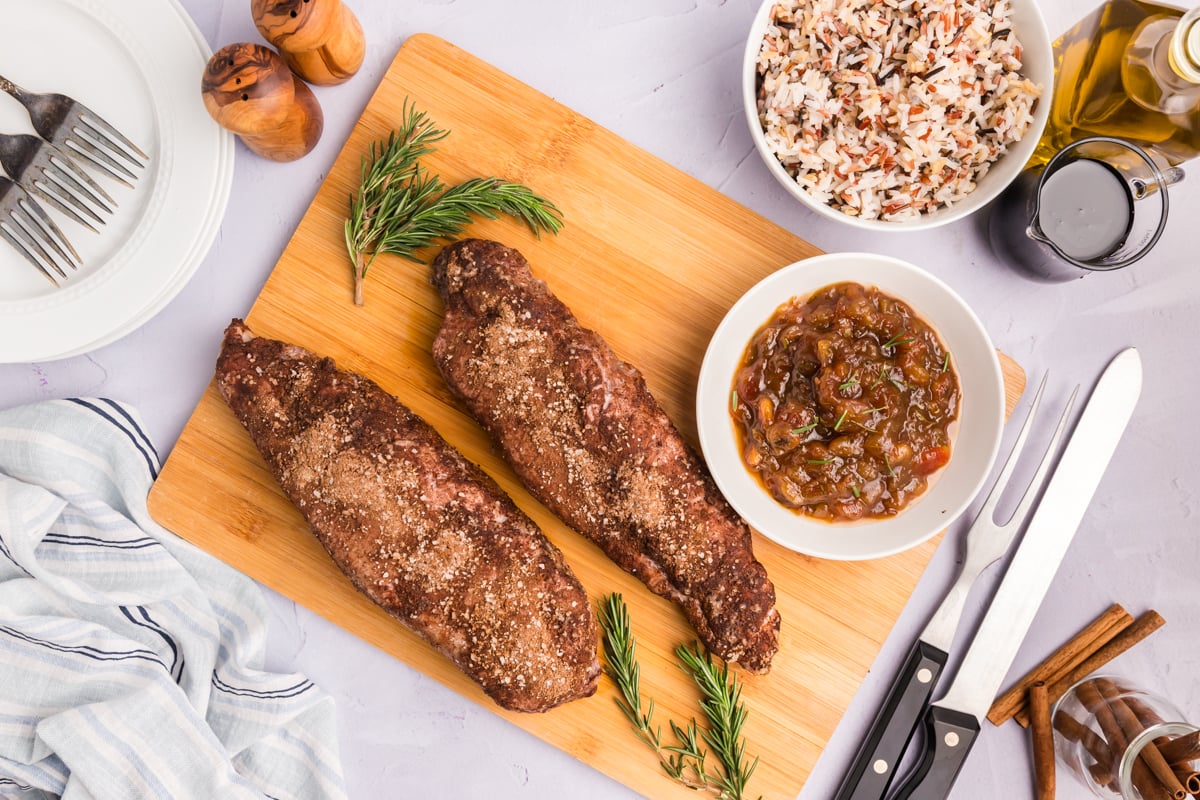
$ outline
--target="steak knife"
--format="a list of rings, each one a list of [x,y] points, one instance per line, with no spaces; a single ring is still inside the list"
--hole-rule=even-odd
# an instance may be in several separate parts
[[[1134,410],[1142,385],[1142,366],[1137,350],[1128,348],[1115,357],[1102,374],[1060,458],[1041,501],[946,694],[929,706],[924,716],[925,736],[919,760],[910,778],[899,787],[893,800],[945,800],[981,730],[981,724],[1068,548]]]
[[[965,535],[966,557],[954,583],[911,649],[871,727],[833,800],[882,800],[899,763],[931,697],[944,666],[967,598],[977,577],[1008,551],[1017,531],[1026,518],[1052,462],[1052,457],[1063,434],[1072,404],[1068,401],[1028,489],[1007,523],[998,526],[994,521],[996,508],[1022,452],[1039,407],[1046,383],[1044,376],[1008,457],[987,498]]]

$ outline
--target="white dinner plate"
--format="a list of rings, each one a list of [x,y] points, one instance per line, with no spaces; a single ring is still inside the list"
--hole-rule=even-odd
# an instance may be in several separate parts
[[[211,50],[178,0],[0,0],[0,73],[29,92],[65,94],[86,105],[125,134],[151,157],[131,189],[91,170],[89,174],[117,201],[117,208],[97,234],[47,208],[80,255],[83,265],[62,288],[56,288],[0,239],[0,363],[47,361],[84,353],[114,341],[141,326],[175,297],[195,272],[214,239],[226,206],[233,177],[234,138],[211,119],[201,101],[200,82]],[[26,111],[16,100],[0,93],[0,133],[34,133]]]

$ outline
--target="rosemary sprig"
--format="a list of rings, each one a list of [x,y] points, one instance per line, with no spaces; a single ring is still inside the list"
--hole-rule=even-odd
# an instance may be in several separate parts
[[[606,659],[606,671],[616,684],[622,696],[615,699],[618,706],[630,721],[640,738],[657,751],[661,750],[661,728],[652,727],[653,699],[643,714],[640,687],[640,666],[636,659],[636,640],[632,634],[628,610],[620,594],[611,594],[602,603],[600,620],[604,635],[604,648]]]
[[[362,163],[359,190],[350,196],[349,212],[344,228],[346,248],[353,265],[355,304],[363,304],[363,285],[369,268],[380,253],[391,253],[422,264],[414,252],[441,239],[455,238],[477,215],[495,220],[501,213],[518,219],[539,236],[544,230],[556,234],[562,225],[561,213],[552,203],[521,184],[504,181],[496,177],[473,178],[450,188],[420,165],[419,159],[435,151],[435,145],[448,135],[449,131],[436,128],[427,115],[405,101],[402,112],[402,124],[383,141],[373,143]]]
[[[708,727],[701,736],[721,762],[722,774],[709,776],[721,789],[720,800],[742,800],[746,785],[759,763],[758,757],[747,764],[746,743],[741,732],[749,712],[741,700],[741,684],[736,675],[732,674],[727,663],[717,666],[708,652],[696,645],[692,647],[681,646],[676,649],[676,654],[684,666],[692,675],[703,697],[700,705],[708,721]]]
[[[842,424],[845,420],[848,414],[848,410],[843,410],[841,414],[838,418],[833,427],[834,432],[839,431]]]
[[[680,726],[672,720],[669,724],[674,735],[680,744],[663,748],[671,753],[663,767],[673,778],[693,789],[705,788],[711,779],[705,768],[705,761],[707,754],[700,743],[702,737],[695,719],[691,719],[685,728]]]
[[[741,699],[741,684],[725,663],[718,668],[709,654],[698,646],[677,648],[676,653],[684,669],[691,674],[702,694],[701,707],[709,726],[703,730],[693,717],[685,727],[669,720],[670,729],[679,744],[663,745],[660,728],[653,724],[654,701],[650,699],[644,713],[640,687],[640,667],[636,658],[636,641],[632,633],[628,609],[618,592],[603,599],[600,605],[600,622],[604,637],[605,671],[616,684],[620,694],[615,700],[642,740],[654,751],[665,773],[690,789],[707,791],[720,800],[742,800],[746,785],[758,764],[758,757],[748,764],[742,732],[748,713]],[[718,773],[707,768],[705,744],[717,755],[721,768]]]
[[[843,394],[850,390],[853,386],[858,385],[857,371],[854,371],[847,379],[838,385],[838,391]]]
[[[629,721],[640,739],[655,752],[663,769],[668,775],[692,789],[702,789],[708,785],[708,778],[704,768],[705,753],[698,748],[695,734],[686,739],[680,736],[680,730],[674,722],[669,722],[680,743],[679,747],[663,746],[660,726],[653,725],[654,700],[649,701],[643,713],[640,686],[640,667],[636,655],[636,640],[632,633],[628,609],[619,592],[607,596],[601,603],[600,616],[605,657],[605,671],[617,686],[622,696],[613,699]]]
[[[818,426],[819,422],[815,421],[799,428],[792,429],[791,433],[795,435],[802,435],[813,430]]]

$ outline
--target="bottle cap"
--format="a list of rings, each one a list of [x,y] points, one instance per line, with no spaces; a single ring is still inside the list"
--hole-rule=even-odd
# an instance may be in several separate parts
[[[1200,83],[1200,6],[1186,13],[1180,20],[1172,37],[1169,52],[1171,66],[1180,77],[1195,83]]]

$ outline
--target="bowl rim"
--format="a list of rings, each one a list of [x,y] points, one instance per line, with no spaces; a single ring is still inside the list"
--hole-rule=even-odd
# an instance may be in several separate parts
[[[701,451],[719,490],[738,514],[758,533],[786,548],[809,556],[838,561],[856,561],[890,556],[922,544],[954,522],[976,498],[990,474],[1000,448],[1006,413],[1006,389],[998,355],[978,316],[948,284],[920,267],[895,257],[863,252],[837,252],[811,257],[781,267],[752,286],[729,309],[711,337],[699,370],[696,394],[696,418]],[[734,373],[749,340],[779,306],[796,296],[807,296],[829,284],[851,281],[873,286],[910,304],[951,350],[971,344],[966,364],[954,359],[963,389],[952,460],[925,492],[897,516],[854,523],[833,523],[806,517],[777,503],[742,461],[728,403]],[[845,536],[853,527],[870,532],[870,536]],[[946,342],[948,323],[953,323],[952,342]],[[964,370],[974,386],[968,393]]]
[[[1035,0],[1013,3],[1012,13],[1021,15],[1021,41],[1024,52],[1023,65],[1028,63],[1028,54],[1035,52],[1028,46],[1036,40],[1044,46],[1034,60],[1046,60],[1044,73],[1036,78],[1043,85],[1042,94],[1034,108],[1030,127],[1022,138],[994,163],[967,196],[954,204],[923,215],[917,220],[863,219],[845,214],[828,204],[818,202],[793,179],[769,148],[757,111],[757,59],[770,11],[780,0],[763,0],[752,19],[743,54],[742,81],[743,109],[755,149],[771,174],[787,193],[821,216],[864,230],[898,232],[924,231],[945,225],[968,216],[994,200],[1021,172],[1032,157],[1047,124],[1054,88],[1053,45],[1044,17]],[[1028,150],[1015,166],[1008,156],[1019,155],[1024,150]]]

